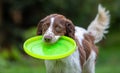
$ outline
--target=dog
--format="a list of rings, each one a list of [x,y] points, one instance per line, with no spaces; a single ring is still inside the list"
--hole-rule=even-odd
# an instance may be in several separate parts
[[[82,72],[91,73],[95,73],[95,64],[98,53],[98,49],[95,44],[99,42],[103,38],[105,33],[107,33],[106,29],[109,27],[110,16],[109,11],[105,9],[102,5],[99,4],[98,7],[98,13],[95,18],[90,24],[87,29],[87,30],[81,27],[75,26],[72,22],[72,21],[68,19],[64,16],[59,14],[53,14],[49,15],[44,18],[38,23],[37,30],[37,35],[43,35],[43,40],[44,42],[52,44],[59,40],[60,37],[63,36],[67,36],[71,38],[76,41],[77,47],[74,53],[71,55],[67,57],[61,59],[55,60],[45,60],[45,64],[47,72],[48,73],[84,73]]]

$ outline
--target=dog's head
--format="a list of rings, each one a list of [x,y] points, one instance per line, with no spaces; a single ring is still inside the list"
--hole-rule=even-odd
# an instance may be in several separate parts
[[[37,31],[37,35],[43,35],[43,40],[48,43],[53,43],[57,41],[60,37],[64,35],[65,36],[66,36],[70,37],[74,39],[75,28],[72,22],[68,19],[62,15],[58,14],[52,14],[46,17],[40,21],[37,28],[38,28]]]

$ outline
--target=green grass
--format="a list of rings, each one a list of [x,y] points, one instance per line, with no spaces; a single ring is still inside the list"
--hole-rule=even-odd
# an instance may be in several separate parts
[[[99,48],[99,54],[96,66],[96,73],[120,73],[120,34],[119,33],[116,33],[108,35],[105,43],[102,47]]]
[[[13,62],[15,61],[12,62],[6,61],[6,64],[4,66],[0,67],[0,73],[46,73],[45,70],[46,72],[45,67],[43,61],[31,58],[28,58],[28,56],[25,60],[25,58],[21,61]]]
[[[97,62],[96,67],[96,73],[120,73],[120,62],[119,64],[120,60],[120,56],[119,58],[120,54],[120,49],[116,48],[116,50],[111,50],[112,49],[107,50],[109,49],[103,50],[105,49],[100,50],[100,51]],[[114,47],[112,48],[114,49]]]

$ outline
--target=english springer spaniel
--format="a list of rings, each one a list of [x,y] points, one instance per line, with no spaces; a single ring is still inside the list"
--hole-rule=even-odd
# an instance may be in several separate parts
[[[98,49],[95,44],[99,42],[103,37],[105,33],[107,33],[106,29],[109,27],[109,22],[110,18],[109,11],[106,11],[105,8],[100,5],[98,7],[98,13],[94,20],[91,23],[86,30],[83,28],[76,26],[73,25],[72,21],[68,19],[64,16],[59,14],[52,14],[46,17],[39,22],[37,31],[37,35],[43,35],[43,41],[49,43],[54,43],[59,40],[60,37],[64,35],[70,37],[76,41],[77,47],[75,52],[71,55],[65,58],[56,60],[45,60],[45,62],[47,73],[84,73],[82,72],[91,73],[95,73],[95,63],[98,52]]]

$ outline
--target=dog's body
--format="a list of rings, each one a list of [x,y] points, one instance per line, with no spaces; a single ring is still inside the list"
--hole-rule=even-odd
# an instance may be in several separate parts
[[[99,4],[98,13],[95,19],[90,25],[87,30],[84,29],[73,25],[73,23],[68,19],[63,16],[64,15],[54,14],[50,15],[41,20],[39,24],[38,25],[37,35],[43,35],[43,41],[44,41],[48,43],[55,43],[58,39],[59,41],[60,36],[64,36],[63,35],[73,38],[76,41],[77,47],[75,52],[71,55],[65,58],[56,60],[45,60],[45,62],[47,73],[82,73],[84,69],[86,73],[95,73],[95,62],[98,52],[98,50],[96,46],[95,47],[95,43],[99,42],[103,37],[105,32],[105,29],[108,28],[109,20],[109,12],[104,10],[106,9],[104,8],[100,5]]]

